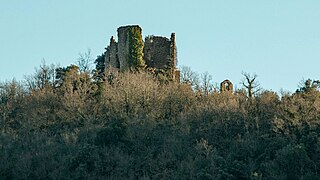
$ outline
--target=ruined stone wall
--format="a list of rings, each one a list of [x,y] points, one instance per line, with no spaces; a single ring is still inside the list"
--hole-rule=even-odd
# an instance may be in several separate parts
[[[118,68],[122,71],[128,70],[130,68],[134,68],[139,65],[144,68],[145,66],[158,69],[159,70],[165,70],[172,79],[180,80],[180,72],[176,69],[177,61],[177,54],[175,38],[175,33],[172,33],[170,39],[166,37],[158,36],[147,36],[144,43],[142,40],[142,29],[137,25],[133,25],[131,26],[122,26],[117,29],[118,35],[118,43],[112,36],[110,40],[110,45],[106,48],[105,59],[106,67]]]
[[[172,67],[176,67],[177,65],[177,50],[175,37],[175,33],[173,33],[171,34],[170,43],[170,66]]]
[[[231,81],[227,80],[224,80],[224,81],[220,83],[220,92],[231,92],[232,94],[233,90],[233,83],[232,85]]]
[[[106,63],[106,68],[112,67],[115,68],[120,68],[120,66],[118,58],[118,44],[115,40],[113,36],[112,36],[110,40],[110,44],[109,45],[106,49],[105,61]]]
[[[172,33],[170,39],[170,57],[169,66],[172,72],[171,71],[172,76],[172,80],[173,79],[178,82],[180,82],[180,72],[177,68],[176,70],[177,62],[177,50],[175,37],[175,33]]]
[[[120,66],[120,70],[127,70],[129,67],[129,63],[128,65],[129,59],[128,59],[129,57],[129,37],[130,33],[129,33],[131,29],[137,29],[142,35],[142,30],[138,25],[134,25],[132,26],[125,26],[119,27],[117,31],[118,33],[118,57]]]
[[[159,69],[163,69],[167,68],[170,64],[169,65],[170,57],[170,47],[171,43],[169,39],[165,37],[155,36],[149,36],[145,38],[144,55],[144,59],[147,65],[147,67],[151,67]]]

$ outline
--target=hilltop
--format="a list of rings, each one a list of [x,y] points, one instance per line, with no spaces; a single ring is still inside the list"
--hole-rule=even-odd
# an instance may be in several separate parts
[[[14,81],[0,84],[0,159],[0,179],[318,179],[320,171],[320,102],[319,81],[307,79],[293,94],[284,93],[280,96],[275,92],[260,89],[256,76],[244,73],[243,89],[235,88],[229,80],[222,81],[220,89],[213,84],[210,75],[204,74],[200,78],[188,68],[182,68],[180,72],[176,67],[176,50],[171,50],[174,38],[151,36],[142,41],[141,30],[136,26],[118,28],[118,43],[113,37],[105,52],[95,60],[96,66],[92,71],[88,67],[88,53],[81,56],[77,65],[58,67],[42,64],[35,73],[27,78],[25,84]],[[159,42],[167,44],[158,49]],[[162,57],[170,58],[163,61],[157,60]],[[165,56],[158,56],[161,51],[165,52]]]

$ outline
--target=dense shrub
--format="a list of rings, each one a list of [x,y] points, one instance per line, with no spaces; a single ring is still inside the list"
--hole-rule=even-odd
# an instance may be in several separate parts
[[[65,73],[63,78],[55,82],[49,82],[44,86],[29,86],[25,88],[15,81],[2,84],[0,91],[0,171],[0,179],[304,179],[319,179],[320,169],[320,129],[319,125],[320,109],[320,96],[318,91],[302,91],[280,97],[275,92],[265,91],[249,99],[244,92],[238,91],[234,93],[220,93],[216,91],[201,92],[202,87],[195,89],[188,84],[162,83],[149,74],[143,73],[123,73],[113,72],[111,79],[97,82],[92,79],[91,75],[65,69]]]

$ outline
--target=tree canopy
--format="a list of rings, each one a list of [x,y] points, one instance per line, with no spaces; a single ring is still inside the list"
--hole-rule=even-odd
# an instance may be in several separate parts
[[[96,69],[92,72],[82,70],[77,66],[58,67],[42,65],[34,75],[28,77],[27,83],[21,83],[16,81],[0,83],[0,159],[0,179],[318,179],[320,172],[320,94],[317,81],[308,80],[295,93],[279,95],[275,92],[263,90],[253,91],[256,76],[246,76],[244,89],[237,89],[232,93],[220,93],[212,82],[212,77],[207,73],[200,76],[185,67],[181,74],[181,83],[174,82],[164,83],[147,72],[105,72],[101,55],[96,59]],[[104,78],[99,79],[95,78],[96,71]]]

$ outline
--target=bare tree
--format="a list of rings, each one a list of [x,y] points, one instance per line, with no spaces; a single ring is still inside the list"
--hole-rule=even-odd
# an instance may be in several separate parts
[[[79,68],[79,71],[82,72],[90,72],[91,70],[91,68],[93,60],[92,56],[91,49],[88,49],[87,52],[83,53],[79,53],[79,56],[76,63]]]
[[[256,81],[256,78],[259,77],[255,74],[252,75],[246,72],[242,72],[242,74],[244,77],[244,78],[241,82],[242,85],[246,88],[248,95],[249,98],[252,98],[255,94],[261,90],[261,89],[260,85],[258,81]]]
[[[214,86],[212,82],[212,77],[208,72],[204,72],[206,73],[201,74],[201,80],[202,88],[201,88],[204,94],[207,95],[214,90]]]
[[[25,80],[27,85],[29,89],[42,89],[47,88],[54,85],[55,79],[55,65],[52,64],[48,66],[43,58],[42,63],[39,68],[35,68],[35,72],[36,71],[33,75],[29,75],[25,76]]]
[[[320,86],[320,80],[316,80],[306,79],[308,80],[303,80],[301,81],[299,86],[300,88],[295,91],[298,92],[304,92],[308,93],[310,92],[314,92],[318,90]]]
[[[188,66],[183,66],[179,69],[181,69],[181,83],[190,84],[193,88],[194,89],[199,89],[200,84],[199,81],[199,76],[196,72],[192,71],[190,67]]]

